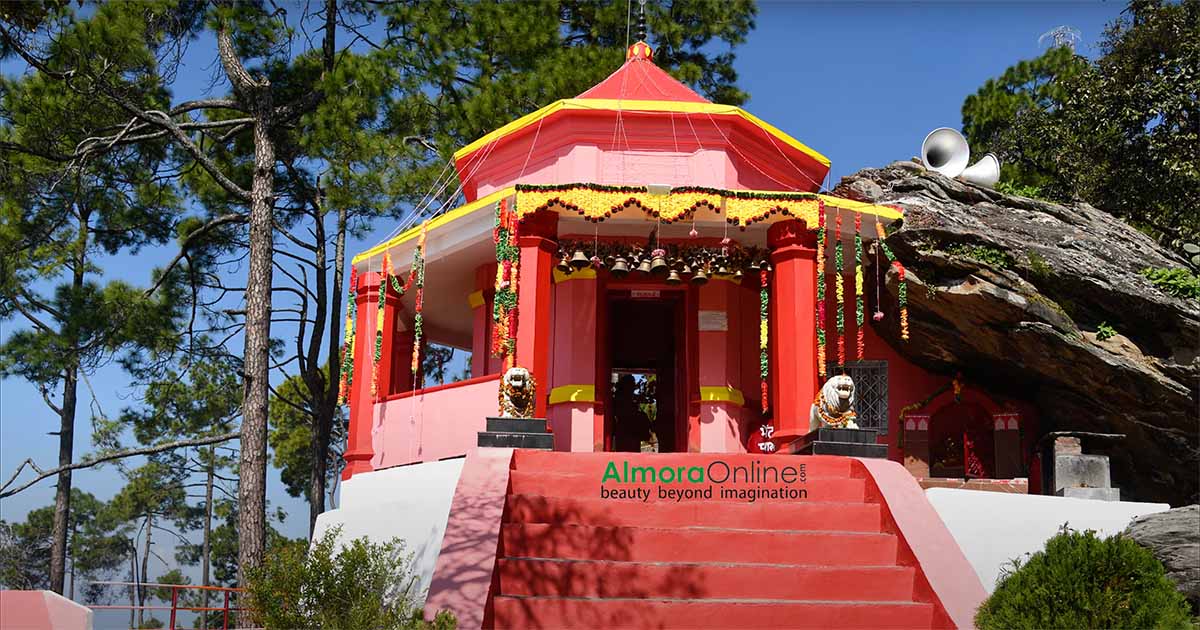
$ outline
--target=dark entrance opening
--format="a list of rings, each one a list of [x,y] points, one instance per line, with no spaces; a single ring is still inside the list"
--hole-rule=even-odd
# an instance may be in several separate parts
[[[685,406],[681,398],[683,377],[681,356],[683,321],[683,293],[663,292],[613,291],[608,299],[609,382],[605,422],[605,443],[607,451],[678,452],[686,449]],[[640,298],[642,293],[649,293],[654,297]]]
[[[995,459],[993,425],[990,416],[982,406],[968,402],[958,402],[943,408],[933,415],[929,431],[930,447],[931,477],[976,478],[992,478]]]

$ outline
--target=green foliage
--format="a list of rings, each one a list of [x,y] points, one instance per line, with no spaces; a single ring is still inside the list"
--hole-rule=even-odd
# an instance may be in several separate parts
[[[1045,550],[1035,553],[1024,563],[1014,560],[1012,569],[1003,574],[994,592],[979,608],[975,621],[980,630],[1066,628],[1191,628],[1189,608],[1185,599],[1167,577],[1161,564],[1148,550],[1121,536],[1099,539],[1093,531],[1078,532],[1065,529],[1047,542]]]
[[[1009,269],[1013,263],[1012,257],[1006,252],[994,247],[983,245],[975,245],[957,244],[946,248],[947,253],[956,256],[969,258],[992,266],[1001,269]]]
[[[312,469],[312,421],[313,413],[305,385],[300,376],[291,376],[275,389],[269,411],[270,421],[268,441],[272,451],[272,465],[281,471],[281,478],[289,495],[296,497],[304,497],[311,502],[310,476]],[[346,433],[344,411],[341,406],[334,410],[333,428],[326,460],[327,487],[333,487],[333,482],[340,473],[345,464],[342,454]]]
[[[249,574],[249,600],[256,622],[268,630],[300,628],[351,629],[365,628],[414,630],[423,629],[449,630],[457,626],[449,612],[439,613],[432,623],[424,621],[422,608],[412,591],[416,578],[407,574],[406,568],[411,562],[411,554],[404,554],[404,543],[398,539],[382,544],[371,543],[363,537],[339,546],[340,527],[328,531],[308,549],[296,544],[269,555],[264,565]]]
[[[996,184],[995,189],[998,192],[1009,195],[1021,196],[1036,199],[1041,198],[1043,194],[1042,190],[1036,186],[1010,182],[1008,181],[1001,181]]]
[[[1049,278],[1052,274],[1052,269],[1043,257],[1035,251],[1030,250],[1027,254],[1030,272],[1036,277],[1043,278]]]
[[[1141,274],[1162,291],[1176,297],[1193,300],[1200,300],[1200,277],[1185,268],[1149,268],[1141,270]]]
[[[1063,47],[1055,47],[1037,59],[1020,62],[967,98],[963,106],[964,130],[974,152],[997,152],[1003,163],[1003,179],[1014,184],[1038,187],[1045,198],[1062,201],[1083,198],[1155,235],[1194,240],[1200,233],[1200,161],[1200,119],[1196,115],[1196,95],[1200,90],[1200,0],[1138,0],[1106,29],[1100,48],[1102,55],[1092,63]]]
[[[1096,336],[1099,341],[1105,341],[1118,334],[1115,328],[1114,328],[1106,322],[1102,322],[1097,325]]]

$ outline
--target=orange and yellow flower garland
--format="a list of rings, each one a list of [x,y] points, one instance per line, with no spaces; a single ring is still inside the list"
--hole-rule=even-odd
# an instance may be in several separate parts
[[[769,304],[768,273],[767,269],[760,269],[760,353],[761,407],[763,414],[767,412],[769,405],[769,390],[768,386],[769,368],[768,348],[769,340]]]
[[[499,201],[497,208],[493,237],[496,247],[497,272],[493,310],[493,328],[492,351],[493,356],[503,358],[505,370],[515,365],[518,303],[519,262],[520,252],[518,244],[520,218],[516,212],[511,211],[507,197]]]
[[[356,301],[357,279],[357,269],[352,265],[347,294],[347,308],[345,321],[344,338],[341,356],[339,382],[338,404],[347,404],[350,400],[350,393],[353,381],[353,358],[355,346],[355,322],[357,311]]]
[[[863,270],[862,263],[863,245],[861,233],[862,213],[855,213],[855,233],[854,237],[855,251],[855,262],[854,287],[856,302],[856,357],[857,361],[863,361],[865,353],[864,318],[863,279]]]
[[[905,277],[905,268],[896,258],[885,242],[886,234],[881,223],[876,222],[876,229],[879,245],[889,262],[898,269],[898,304],[900,312],[900,331],[902,340],[909,340],[909,334],[907,303],[907,287]]]
[[[818,210],[817,249],[816,257],[817,267],[816,273],[817,279],[816,320],[817,352],[818,372],[820,377],[826,377],[826,359],[825,305],[826,293],[825,260],[826,222],[824,203],[821,203]]]
[[[835,264],[837,272],[836,281],[836,297],[837,301],[836,312],[836,325],[837,337],[836,341],[838,361],[838,367],[845,366],[845,341],[844,336],[845,322],[844,305],[845,301],[844,278],[844,256],[841,230],[842,218],[840,211],[836,215],[835,228]]]

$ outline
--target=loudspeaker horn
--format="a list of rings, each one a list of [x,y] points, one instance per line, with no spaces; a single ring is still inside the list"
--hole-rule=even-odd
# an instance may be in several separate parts
[[[931,131],[926,137],[922,145],[921,156],[922,163],[929,169],[951,178],[958,178],[972,183],[989,187],[993,186],[998,182],[1000,175],[1000,161],[994,154],[990,153],[984,155],[976,164],[968,166],[970,149],[966,139],[954,129],[943,127]]]
[[[960,179],[970,182],[988,187],[993,187],[998,181],[1000,177],[1000,163],[998,158],[992,153],[987,153],[977,162],[973,165],[965,169],[959,176]]]

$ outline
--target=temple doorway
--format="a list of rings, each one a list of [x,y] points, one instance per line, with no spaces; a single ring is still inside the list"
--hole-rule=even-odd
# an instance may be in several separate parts
[[[686,449],[686,419],[678,385],[683,379],[681,353],[677,351],[682,347],[683,303],[682,294],[665,291],[615,291],[609,294],[607,320],[608,382],[605,421],[605,448],[610,451],[675,452]]]
[[[958,402],[946,406],[933,415],[930,425],[930,474],[934,477],[973,478],[994,478],[995,446],[991,416],[980,404],[968,402]]]

